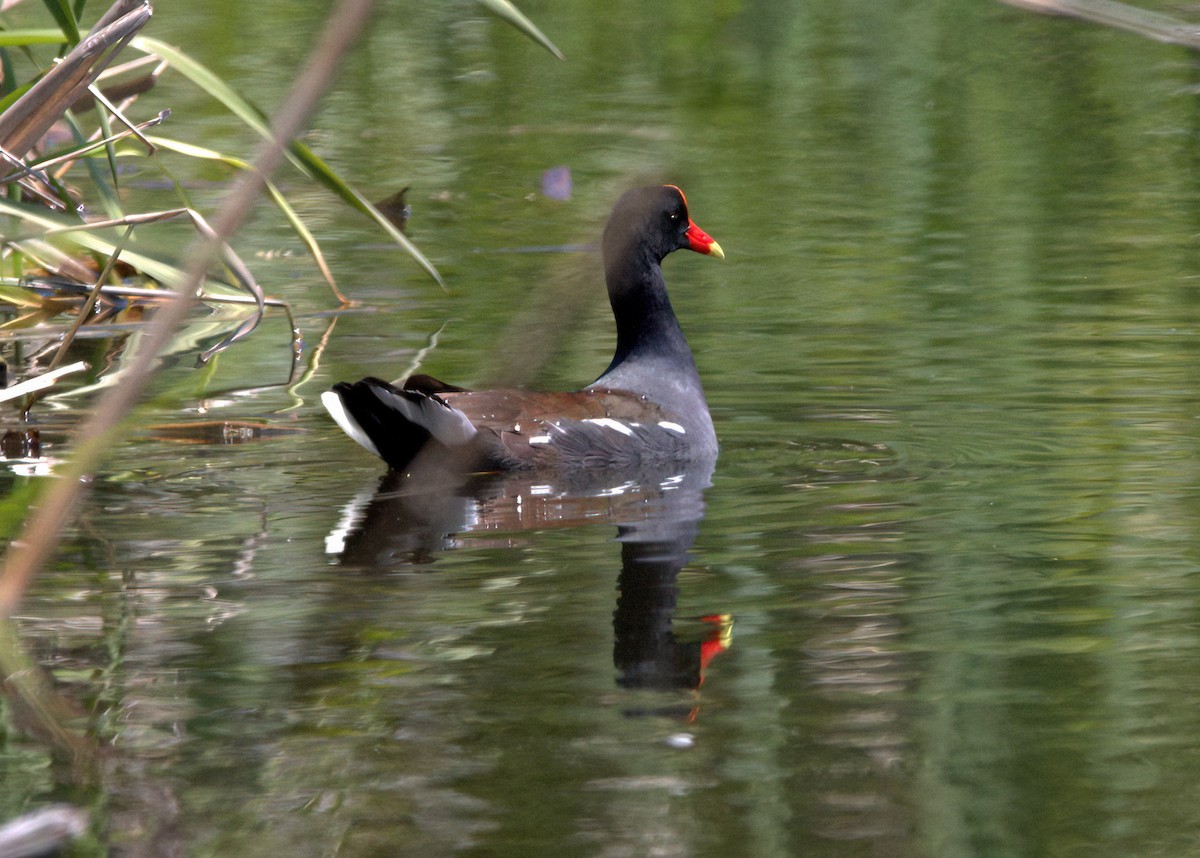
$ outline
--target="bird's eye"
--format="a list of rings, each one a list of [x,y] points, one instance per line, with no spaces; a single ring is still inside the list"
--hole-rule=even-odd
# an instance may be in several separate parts
[[[669,213],[669,218],[673,221],[677,221],[679,218],[679,213],[674,211]]]

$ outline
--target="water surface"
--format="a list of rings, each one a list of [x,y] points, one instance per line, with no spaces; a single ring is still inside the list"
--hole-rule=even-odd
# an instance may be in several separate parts
[[[185,354],[164,373],[142,425],[191,419],[271,420],[298,431],[247,444],[183,443],[140,430],[112,453],[61,553],[25,603],[23,639],[112,744],[97,779],[81,785],[15,728],[0,743],[0,817],[66,799],[93,810],[93,831],[78,854],[325,855],[1179,856],[1195,849],[1200,529],[1197,250],[1196,65],[1184,50],[996,4],[619,4],[605,14],[557,3],[523,5],[570,58],[561,65],[469,5],[386,7],[325,104],[308,142],[353,181],[382,195],[410,185],[411,234],[447,277],[444,294],[370,226],[294,176],[285,178],[359,308],[338,314],[283,223],[266,210],[238,242],[262,281],[298,309],[309,349],[325,344],[314,378],[294,391],[262,385],[288,376],[287,324],[275,317],[201,379]],[[411,496],[381,483],[381,467],[331,426],[316,398],[333,380],[399,373],[436,338],[422,369],[459,384],[584,385],[606,367],[613,343],[593,244],[613,199],[643,180],[681,183],[696,221],[727,250],[725,263],[678,253],[665,264],[674,303],[696,352],[723,448],[713,474],[658,474],[597,485],[515,480]],[[152,25],[272,107],[321,15],[297,12],[281,39],[261,4],[160,2]],[[171,131],[233,145],[246,136],[184,85],[167,82],[155,96],[176,110]],[[39,412],[52,456],[69,453],[68,427],[87,394]],[[543,171],[570,168],[570,200],[540,196]],[[195,176],[200,203],[220,198],[220,176]],[[10,494],[36,478],[4,476]]]

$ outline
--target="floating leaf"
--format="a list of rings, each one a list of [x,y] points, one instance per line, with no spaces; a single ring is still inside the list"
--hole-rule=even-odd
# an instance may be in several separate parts
[[[403,232],[413,208],[407,202],[406,197],[409,187],[405,187],[399,191],[373,203],[376,209]]]

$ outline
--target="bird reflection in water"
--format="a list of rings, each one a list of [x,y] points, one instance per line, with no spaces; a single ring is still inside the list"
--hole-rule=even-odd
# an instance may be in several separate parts
[[[464,534],[507,534],[596,523],[599,518],[616,523],[620,550],[617,605],[613,615],[615,680],[621,688],[664,691],[699,690],[708,663],[732,644],[732,620],[728,614],[712,614],[698,618],[696,634],[678,638],[673,627],[678,595],[677,575],[687,562],[704,514],[704,490],[710,485],[713,463],[701,463],[667,472],[644,471],[635,475],[591,472],[462,476],[441,468],[418,475],[386,474],[374,491],[366,491],[347,505],[341,523],[326,539],[327,552],[338,556],[343,564],[368,569],[387,569],[402,564],[430,564],[440,552],[460,547]],[[693,720],[699,703],[691,706],[643,707],[626,711],[633,716],[653,715]]]

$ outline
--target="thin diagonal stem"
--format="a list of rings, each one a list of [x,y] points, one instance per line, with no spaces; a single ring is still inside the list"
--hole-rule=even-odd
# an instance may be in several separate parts
[[[197,289],[222,244],[229,241],[246,218],[267,177],[280,165],[287,143],[302,130],[341,61],[366,24],[373,6],[372,0],[341,0],[333,10],[322,38],[276,116],[271,138],[260,151],[254,170],[241,173],[212,224],[214,235],[208,240],[192,243],[179,298],[159,311],[130,362],[121,384],[109,389],[90,418],[78,431],[79,444],[69,462],[64,465],[27,518],[21,536],[10,545],[0,582],[0,619],[11,616],[32,578],[56,549],[63,529],[72,516],[105,451],[113,444],[120,426],[144,392],[157,367],[158,357],[195,304]]]
[[[50,363],[47,369],[52,370],[58,367],[65,358],[72,343],[81,327],[90,316],[101,293],[103,288],[118,260],[121,251],[127,242],[135,226],[131,223],[117,243],[115,249],[97,278],[88,296]]]

